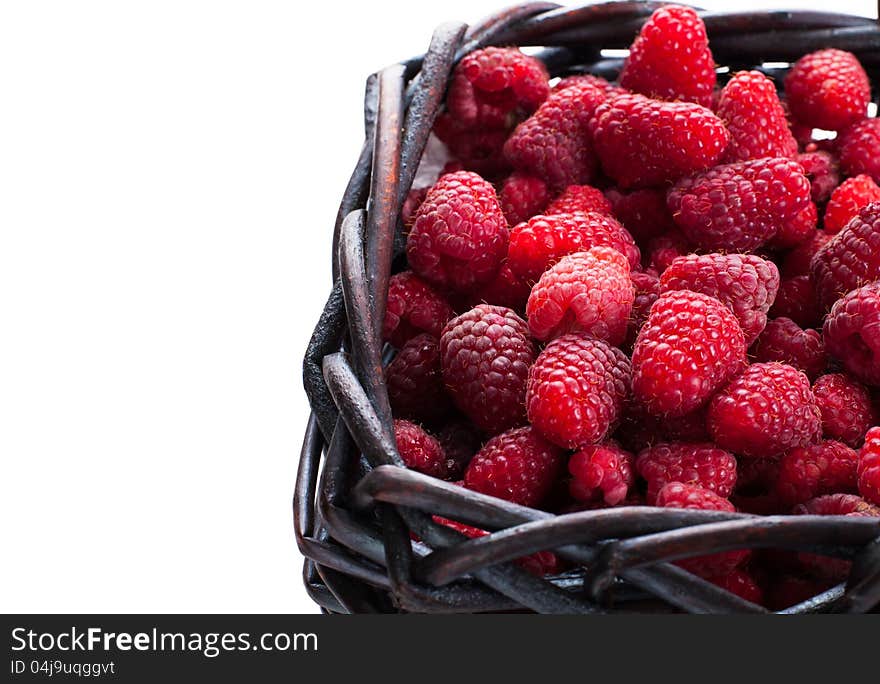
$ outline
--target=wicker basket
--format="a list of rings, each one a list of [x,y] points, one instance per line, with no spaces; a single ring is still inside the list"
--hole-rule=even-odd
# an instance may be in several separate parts
[[[539,55],[553,76],[583,71],[615,77],[622,60],[602,58],[601,49],[627,48],[645,18],[664,2],[613,2],[566,9],[551,3],[535,2],[506,9],[469,28],[457,22],[438,27],[425,54],[392,66],[368,78],[365,103],[365,142],[338,211],[333,240],[333,288],[304,357],[304,380],[312,411],[303,444],[294,500],[295,534],[305,560],[304,581],[311,598],[329,613],[419,612],[431,613],[492,612],[572,613],[670,611],[725,613],[767,611],[672,565],[671,560],[738,548],[774,548],[812,552],[854,560],[848,581],[783,612],[867,612],[880,604],[880,523],[877,519],[806,516],[759,517],[742,514],[632,507],[554,515],[479,494],[403,468],[396,449],[387,394],[383,381],[381,331],[389,274],[403,266],[400,209],[411,185],[454,64],[465,53],[489,45],[541,46]],[[716,61],[734,71],[757,66],[765,71],[813,50],[833,46],[857,53],[875,83],[880,69],[880,27],[870,19],[829,13],[781,12],[703,13]],[[550,548],[579,570],[543,579],[532,576],[510,561],[524,555]],[[494,531],[488,536],[471,540],[431,521],[434,513]],[[411,532],[424,542],[413,544]]]

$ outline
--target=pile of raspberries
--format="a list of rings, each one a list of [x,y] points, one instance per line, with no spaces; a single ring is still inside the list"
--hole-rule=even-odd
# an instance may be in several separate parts
[[[616,84],[587,73],[551,80],[542,62],[513,48],[486,48],[467,55],[454,70],[443,110],[433,129],[452,159],[432,186],[412,190],[403,209],[409,269],[391,277],[383,336],[398,352],[385,370],[400,456],[408,467],[487,495],[557,513],[631,505],[770,514],[880,516],[880,280],[880,118],[869,118],[870,83],[856,55],[830,48],[800,58],[780,85],[756,70],[736,73],[720,88],[704,24],[693,9],[671,5],[655,11],[636,37]],[[755,603],[780,610],[841,582],[850,570],[847,560],[795,552],[739,550],[683,560],[680,566]],[[566,564],[550,551],[518,561],[537,575],[562,571]],[[439,516],[436,520],[472,538],[487,532]]]

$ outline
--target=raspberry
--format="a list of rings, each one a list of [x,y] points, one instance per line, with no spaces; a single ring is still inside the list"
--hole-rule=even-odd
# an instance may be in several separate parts
[[[407,257],[412,270],[431,284],[441,287],[466,292],[491,282],[497,273],[505,256],[508,238],[507,224],[492,186],[475,173],[459,172],[442,176],[432,188],[418,211],[407,241]]]
[[[823,329],[823,336],[829,353],[841,362],[844,368],[861,381],[870,385],[880,384],[880,312],[880,280],[853,291],[837,301],[825,321]]]
[[[789,505],[803,503],[819,495],[855,491],[856,487],[856,469],[859,455],[852,449],[841,442],[826,440],[818,444],[795,448],[785,453],[780,460],[780,467],[776,487],[777,493],[782,501]]]
[[[678,6],[668,6],[656,10],[644,25],[632,45],[620,77],[620,85],[632,91],[661,99],[690,101],[709,107],[712,101],[712,94],[716,84],[716,77],[713,57],[709,47],[705,24],[692,8]]]
[[[512,226],[527,220],[534,215],[542,213],[550,199],[550,194],[544,181],[539,178],[519,173],[512,173],[504,182],[499,193],[499,202],[508,224]]]
[[[575,499],[586,501],[600,499],[611,507],[624,501],[630,488],[634,482],[633,464],[634,456],[611,441],[598,445],[586,446],[572,456],[568,464],[568,469],[573,478],[570,489],[572,495]]]
[[[577,334],[569,334],[558,338],[549,343],[538,357],[529,374],[526,402],[529,420],[546,438],[561,446],[572,449],[602,441],[619,418],[629,388],[631,373],[630,362],[622,352],[602,341]]]
[[[627,331],[627,347],[631,348],[634,343],[639,332],[647,319],[651,307],[660,295],[660,283],[657,277],[650,273],[644,272],[634,272],[630,275],[635,294]]]
[[[870,395],[866,387],[848,376],[840,373],[831,373],[820,377],[813,383],[813,392],[822,417],[823,434],[826,438],[839,440],[853,447],[859,447],[875,418]]]
[[[828,242],[832,239],[831,235],[822,230],[818,230],[812,234],[811,238],[791,250],[785,257],[781,265],[781,272],[784,277],[791,277],[803,275],[809,275],[811,268],[811,262],[816,253]]]
[[[634,292],[627,258],[616,250],[608,247],[594,247],[587,251],[567,255],[544,273],[532,289],[526,309],[530,332],[534,338],[544,341],[572,332],[583,332],[616,346],[623,341],[634,298]]]
[[[505,128],[487,129],[461,129],[447,113],[441,113],[436,120],[433,130],[436,135],[447,147],[456,160],[448,169],[444,167],[444,173],[453,173],[467,170],[478,173],[487,178],[494,178],[502,176],[512,170],[502,156],[503,146],[508,137],[508,132]]]
[[[859,454],[857,473],[858,490],[862,497],[873,504],[880,506],[880,428],[874,427],[868,431],[865,442]],[[880,509],[878,509],[873,515],[880,515]]]
[[[529,112],[533,112],[549,95],[549,76],[544,66],[538,59],[524,54],[517,48],[490,47],[474,51],[465,56],[456,67],[454,77],[463,77],[473,86],[475,98],[508,111],[516,107],[520,107]]]
[[[428,186],[416,189],[411,189],[408,193],[401,210],[401,220],[405,227],[410,228],[415,219],[416,212],[423,202],[430,188]]]
[[[829,199],[833,191],[840,183],[840,175],[836,159],[828,151],[816,151],[799,154],[796,159],[804,169],[805,173],[811,184],[811,195],[814,202],[823,203]]]
[[[445,424],[435,436],[445,452],[447,465],[450,475],[450,479],[459,479],[463,475],[464,469],[482,445],[482,437],[475,427],[469,422],[462,420],[457,420]]]
[[[477,426],[488,433],[495,434],[525,422],[524,396],[529,367],[535,358],[535,348],[529,338],[527,324],[510,309],[482,304],[451,320],[443,330],[440,340],[441,363],[444,381],[456,404]]]
[[[821,335],[813,329],[803,330],[793,320],[786,318],[778,318],[770,321],[755,343],[751,353],[757,362],[779,362],[788,364],[805,373],[809,378],[814,379],[824,371],[829,361]]]
[[[714,492],[697,485],[674,482],[670,482],[662,487],[657,494],[656,506],[666,508],[709,510],[732,512],[736,510],[732,503]],[[697,575],[708,577],[727,574],[743,563],[750,554],[749,550],[736,550],[677,561],[676,564]]]
[[[421,422],[434,424],[440,422],[452,412],[452,401],[445,391],[440,364],[439,340],[428,333],[423,333],[407,341],[386,368],[385,375],[389,398],[394,415],[398,417]]]
[[[599,105],[589,124],[595,150],[606,174],[615,180],[623,188],[641,187],[665,184],[706,169],[717,163],[728,144],[730,137],[721,120],[709,110],[696,104],[685,102],[662,102],[635,94],[618,97]]]
[[[733,311],[739,321],[748,346],[760,333],[767,323],[767,312],[775,299],[780,280],[777,267],[771,262],[754,255],[712,253],[703,255],[692,255],[676,258],[660,277],[661,293],[677,290],[688,290],[701,293],[716,298]]]
[[[779,363],[754,363],[734,379],[725,389],[714,396],[709,403],[707,423],[711,435],[718,446],[743,456],[770,458],[796,447],[805,446],[818,441],[821,435],[821,418],[807,376],[791,366]]]
[[[463,308],[470,308],[480,303],[489,303],[510,308],[518,312],[524,312],[531,289],[530,285],[524,280],[515,275],[506,261],[499,270],[493,281],[477,290],[468,297],[468,305]]]
[[[408,421],[397,419],[394,423],[395,437],[399,454],[407,467],[437,478],[445,479],[450,475],[445,455],[439,442],[417,425]]]
[[[638,335],[632,356],[633,374],[633,394],[653,415],[684,416],[700,407],[744,365],[746,346],[741,328],[734,314],[717,299],[703,294],[687,291],[672,291],[661,295],[652,307],[647,321]]]
[[[793,248],[810,240],[813,234],[817,232],[818,222],[818,208],[811,199],[798,214],[790,220],[779,225],[776,235],[768,243],[768,247],[775,249],[786,249]]]
[[[721,497],[726,498],[733,492],[737,475],[737,462],[732,454],[709,443],[670,442],[657,444],[641,452],[636,461],[636,471],[647,483],[647,502],[652,505],[656,500],[659,491],[669,482],[677,482],[699,486],[712,491]]]
[[[840,515],[862,517],[880,517],[880,509],[859,496],[843,493],[820,496],[794,508],[793,513],[803,515]]]
[[[411,339],[424,331],[438,338],[447,321],[452,317],[452,310],[442,295],[410,271],[394,274],[390,279],[383,329],[383,339],[400,349]]]
[[[846,180],[838,187],[833,192],[826,208],[824,219],[824,227],[826,232],[833,235],[843,229],[864,207],[873,202],[880,201],[880,188],[869,175],[862,174]]]
[[[838,131],[865,118],[871,95],[870,80],[855,55],[838,49],[826,49],[806,55],[795,63],[785,80],[785,91],[792,114],[796,120],[814,128]]]
[[[773,238],[781,225],[794,220],[810,201],[810,186],[799,164],[788,159],[768,158],[718,166],[700,175],[680,181],[668,194],[668,205],[677,224],[687,238],[706,250],[718,249],[744,251],[754,250]]]
[[[611,204],[601,190],[588,185],[570,185],[558,197],[551,202],[544,213],[549,215],[556,214],[568,214],[580,212],[592,212],[613,217]]]
[[[860,122],[843,132],[840,136],[838,149],[841,169],[848,176],[855,176],[861,174],[870,175],[874,181],[880,183],[880,118],[872,118]]]
[[[757,605],[763,605],[764,601],[764,595],[762,590],[754,578],[747,572],[739,568],[735,568],[727,574],[708,577],[708,581],[741,598]]]
[[[802,328],[808,328],[821,327],[823,317],[816,302],[815,291],[808,275],[803,275],[790,278],[782,279],[775,301],[769,311],[769,316],[775,318],[789,318]]]
[[[615,97],[629,92],[625,88],[610,82],[606,79],[592,74],[577,74],[563,78],[554,86],[553,91],[560,91],[575,85],[589,84],[603,91],[607,97]]]
[[[716,113],[725,124],[732,137],[723,158],[724,163],[743,161],[768,157],[779,157],[794,158],[798,151],[797,142],[789,129],[785,111],[782,107],[773,82],[762,73],[754,71],[736,73],[722,89]]]
[[[693,253],[693,246],[680,231],[674,229],[654,238],[647,243],[649,268],[657,273],[662,275],[675,259]]]
[[[590,84],[580,84],[552,93],[534,115],[518,126],[504,146],[505,159],[516,169],[543,178],[552,190],[559,191],[569,185],[588,183],[592,180],[597,166],[596,159],[587,137],[587,125],[597,106],[605,100],[605,93]]]
[[[541,274],[565,255],[588,250],[594,246],[612,247],[626,256],[632,269],[638,268],[640,261],[640,253],[628,232],[613,218],[594,213],[577,213],[535,217],[511,230],[508,252],[508,263],[514,274],[528,282],[535,282]]]
[[[532,427],[521,427],[499,434],[488,441],[473,458],[467,466],[464,481],[468,489],[526,506],[537,506],[547,495],[559,471],[561,463],[561,450],[548,442]]]
[[[675,224],[666,205],[666,194],[664,190],[648,188],[625,193],[613,188],[606,191],[606,196],[610,202],[613,209],[613,214],[632,235],[638,244],[643,245],[653,238],[675,230]]]

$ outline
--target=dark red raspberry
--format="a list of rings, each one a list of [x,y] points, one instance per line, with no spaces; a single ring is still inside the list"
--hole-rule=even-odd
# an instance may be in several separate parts
[[[492,186],[475,173],[459,172],[442,176],[432,188],[418,211],[407,241],[407,257],[412,270],[431,284],[463,292],[471,291],[492,281],[499,269],[506,253],[508,238],[507,224]]]
[[[489,303],[499,306],[504,306],[512,309],[519,313],[524,313],[526,304],[531,290],[529,283],[515,275],[506,261],[501,267],[493,280],[488,284],[478,289],[468,296],[466,309],[481,303]]]
[[[396,442],[399,454],[407,467],[437,478],[447,479],[450,474],[446,458],[441,445],[436,439],[417,425],[408,421],[399,419],[394,421],[394,429]]]
[[[428,186],[416,189],[411,189],[408,194],[401,209],[401,220],[405,227],[410,228],[415,219],[416,212],[421,205],[430,189]]]
[[[795,119],[811,127],[828,130],[839,131],[865,118],[871,97],[871,89],[868,77],[855,55],[838,49],[826,49],[806,55],[795,63],[785,80],[785,90],[790,109]]]
[[[386,368],[385,377],[390,403],[395,416],[423,423],[435,424],[440,422],[451,413],[453,408],[451,400],[446,392],[441,372],[439,343],[438,339],[426,332],[407,341]]]
[[[554,91],[560,91],[575,85],[580,85],[586,83],[595,86],[604,92],[608,98],[628,93],[626,89],[616,84],[610,82],[606,79],[592,74],[577,74],[562,78],[553,88]]]
[[[717,299],[703,294],[687,291],[673,291],[661,295],[652,307],[647,321],[639,333],[632,356],[633,372],[633,395],[654,415],[682,416],[697,409],[745,365],[746,346],[741,328],[734,314]]]
[[[868,430],[875,421],[875,417],[870,395],[866,387],[849,376],[839,373],[832,373],[818,377],[813,386],[813,392],[822,416],[823,433],[826,438],[839,440],[853,447],[858,447],[862,442]]]
[[[855,176],[861,174],[870,175],[874,181],[880,183],[880,118],[872,118],[860,122],[849,128],[840,135],[838,149],[841,169],[848,176]]]
[[[880,201],[880,188],[870,176],[863,174],[848,179],[835,189],[827,205],[824,217],[824,228],[826,232],[833,235],[839,232],[866,206],[870,203]]]
[[[734,455],[709,443],[668,442],[655,445],[644,450],[637,456],[636,469],[640,477],[647,482],[647,503],[654,504],[658,493],[667,483],[674,482],[696,485],[710,490],[724,498],[729,497],[735,486],[737,474],[737,463]]]
[[[732,513],[736,510],[731,502],[712,491],[697,485],[674,482],[670,482],[661,488],[657,495],[656,506],[668,508],[723,511]],[[697,575],[705,577],[727,574],[740,565],[751,555],[749,550],[734,550],[705,556],[680,560],[676,564]]]
[[[796,507],[793,512],[802,515],[840,515],[862,517],[875,517],[880,516],[880,508],[872,504],[861,497],[851,494],[840,493],[818,497]]]
[[[436,120],[433,130],[437,137],[444,143],[455,160],[448,168],[444,168],[444,174],[465,171],[475,172],[487,178],[498,178],[510,172],[510,168],[502,154],[503,146],[509,135],[507,128],[471,129],[462,129],[448,113],[441,113]]]
[[[858,454],[852,449],[841,442],[826,440],[818,444],[795,448],[785,453],[781,458],[776,490],[781,500],[788,505],[803,503],[819,495],[856,491]]]
[[[702,174],[680,181],[668,194],[668,205],[678,226],[689,240],[707,250],[719,249],[745,251],[756,249],[770,240],[777,234],[780,226],[794,220],[810,201],[810,185],[801,166],[792,160],[781,158],[768,158],[718,166]]]
[[[777,318],[770,321],[753,346],[751,353],[757,362],[779,362],[788,364],[805,373],[810,379],[814,379],[824,371],[828,363],[828,358],[821,335],[815,330],[810,329],[804,330],[789,318]]]
[[[504,146],[504,156],[515,169],[540,177],[557,193],[569,185],[589,183],[593,178],[596,170],[597,162],[587,136],[587,126],[597,106],[605,100],[605,93],[590,84],[580,84],[553,93],[531,117],[517,127]]]
[[[570,185],[558,197],[551,202],[544,213],[549,215],[556,214],[568,214],[580,212],[593,212],[613,217],[611,204],[601,190],[588,185]]]
[[[632,272],[630,276],[635,292],[631,315],[628,324],[626,340],[628,349],[632,347],[641,328],[647,319],[651,307],[660,295],[660,282],[655,275],[645,272]]]
[[[634,482],[634,474],[633,470],[634,456],[612,441],[585,447],[573,454],[568,464],[568,471],[574,478],[570,485],[570,491],[574,499],[584,501],[603,500],[606,505],[613,506],[623,502]]]
[[[541,352],[530,371],[526,399],[529,420],[546,438],[561,446],[573,449],[602,441],[618,420],[629,389],[631,373],[630,362],[622,352],[604,342],[578,334],[569,334],[555,339]]]
[[[831,235],[822,230],[817,230],[812,235],[810,239],[792,249],[784,258],[781,265],[781,274],[787,278],[803,275],[809,275],[811,262],[816,253],[828,242],[832,239]]]
[[[489,440],[472,459],[466,468],[464,481],[466,488],[526,506],[538,506],[549,492],[560,470],[562,453],[559,448],[545,440],[537,431],[530,427],[520,427],[498,435]]]
[[[512,226],[527,220],[534,215],[542,213],[550,199],[550,194],[544,181],[537,177],[519,173],[512,173],[504,182],[499,192],[499,202],[508,224]]]
[[[776,298],[769,312],[769,316],[775,318],[789,318],[802,328],[812,328],[821,327],[823,316],[816,301],[815,291],[808,274],[794,277],[782,279]]]
[[[796,247],[810,240],[813,234],[817,232],[818,222],[818,208],[811,199],[793,219],[779,225],[776,235],[767,244],[770,249],[787,249]]]
[[[678,229],[674,229],[650,240],[647,245],[647,260],[648,268],[661,276],[677,258],[693,253],[694,247]]]
[[[617,250],[626,256],[632,269],[638,268],[640,261],[640,253],[629,233],[613,218],[595,213],[578,213],[547,216],[538,215],[511,230],[508,254],[508,263],[514,274],[528,282],[534,282],[551,266],[567,254],[584,251],[597,246],[609,247]]]
[[[663,102],[635,94],[618,97],[599,105],[589,124],[594,146],[605,173],[625,188],[661,185],[704,170],[717,163],[729,142],[729,134],[720,119],[709,110],[696,104],[685,102]]]
[[[837,161],[832,154],[826,151],[815,151],[799,154],[796,159],[804,169],[805,173],[811,184],[811,195],[814,202],[823,203],[829,199],[833,191],[840,183],[840,175]]]
[[[706,107],[710,106],[716,82],[714,59],[710,50],[705,26],[702,20],[692,8],[679,6],[668,6],[656,10],[643,26],[631,47],[620,77],[620,85],[635,92],[661,99],[695,102]]]
[[[660,279],[661,293],[677,290],[688,290],[705,294],[714,297],[730,308],[737,317],[748,345],[761,333],[767,322],[767,313],[776,296],[780,280],[778,269],[775,264],[755,255],[710,253],[703,255],[691,255],[678,258],[664,271]]]
[[[858,490],[862,497],[873,504],[880,506],[880,428],[874,427],[868,431],[865,442],[859,454],[857,473]],[[871,515],[880,515],[880,509],[876,509]]]
[[[666,193],[663,189],[649,188],[625,193],[613,188],[606,191],[606,196],[610,202],[613,210],[613,214],[632,235],[638,244],[643,245],[653,238],[675,230],[675,224],[666,204]]]
[[[663,442],[706,442],[710,440],[705,424],[706,420],[705,411],[700,409],[681,416],[656,416],[649,414],[641,404],[631,397],[626,403],[620,426],[614,437],[634,453]]]
[[[764,595],[762,590],[756,580],[749,573],[742,569],[736,568],[727,574],[708,577],[708,581],[745,600],[758,605],[763,605],[764,601]]]
[[[796,447],[809,445],[818,441],[821,435],[821,417],[807,377],[801,372],[789,365],[778,363],[754,363],[732,381],[727,387],[713,397],[709,404],[707,422],[710,433],[717,445],[739,455],[761,458],[770,458]]]
[[[446,461],[450,474],[450,479],[456,480],[462,477],[466,466],[481,447],[483,442],[481,434],[470,422],[463,420],[454,420],[445,424],[436,434],[436,438],[442,447],[446,456]]]
[[[731,136],[731,141],[723,157],[725,163],[744,161],[768,157],[779,157],[794,158],[798,151],[797,142],[789,129],[785,111],[782,107],[774,84],[768,77],[757,71],[745,71],[735,74],[723,89],[715,112],[725,124]]]
[[[410,271],[394,274],[390,279],[385,316],[383,327],[383,339],[400,349],[411,339],[421,333],[426,332],[437,338],[447,321],[452,317],[452,309],[441,294]]]
[[[535,349],[529,337],[527,324],[510,309],[482,304],[451,320],[443,330],[440,340],[441,363],[444,381],[457,406],[480,428],[491,435],[525,423],[524,397],[529,368],[535,358]]]
[[[624,340],[634,298],[634,293],[628,261],[619,251],[608,247],[594,247],[587,251],[567,255],[544,273],[532,289],[526,309],[530,332],[534,338],[544,341],[572,332],[582,332],[617,346]]]
[[[869,385],[880,385],[880,303],[880,280],[852,291],[836,302],[824,323],[823,334],[827,349],[832,356],[839,360],[845,369],[858,379]]]

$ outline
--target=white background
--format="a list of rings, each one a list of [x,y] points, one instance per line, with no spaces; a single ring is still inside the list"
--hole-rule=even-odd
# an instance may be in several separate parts
[[[505,0],[383,1],[322,3],[168,0],[137,2],[60,1],[0,4],[0,458],[4,467],[0,479],[0,609],[10,612],[316,612],[300,584],[301,561],[293,539],[290,502],[298,450],[307,412],[300,376],[300,358],[329,287],[330,233],[338,201],[361,144],[361,100],[368,72],[425,50],[433,26],[448,19],[475,21]],[[843,0],[834,9],[875,16],[874,0]],[[702,6],[723,9],[763,8],[766,2],[703,0]],[[796,0],[773,6],[825,8],[824,0]]]

